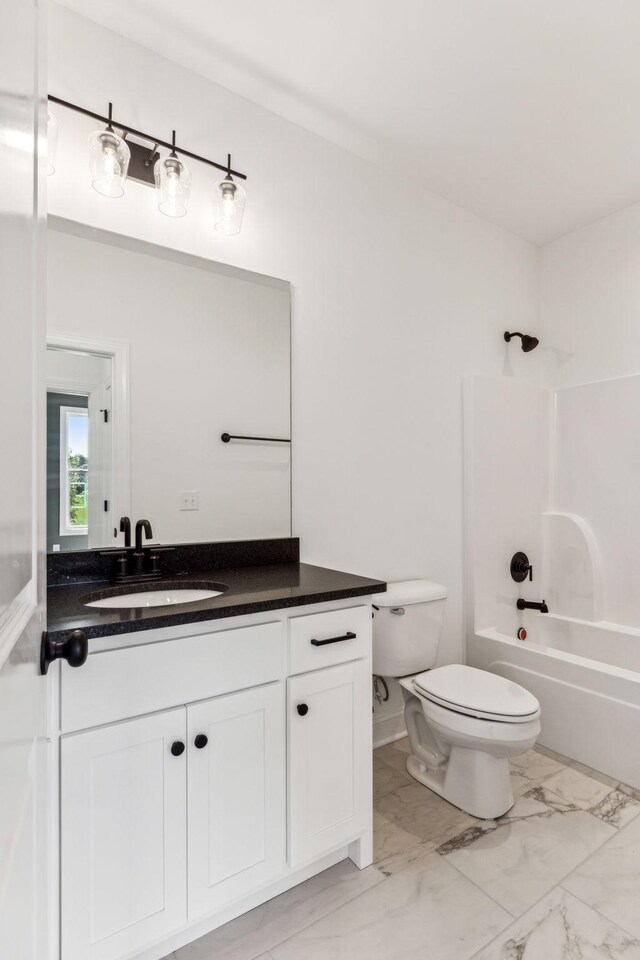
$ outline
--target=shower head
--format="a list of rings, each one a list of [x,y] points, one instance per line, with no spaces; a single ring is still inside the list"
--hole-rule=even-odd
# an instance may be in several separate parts
[[[506,342],[510,341],[512,337],[521,337],[521,344],[523,352],[530,352],[538,346],[539,342],[537,338],[517,332],[510,333],[505,331],[504,338]]]

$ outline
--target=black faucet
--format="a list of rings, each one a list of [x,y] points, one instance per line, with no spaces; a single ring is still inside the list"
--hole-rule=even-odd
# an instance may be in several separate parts
[[[135,531],[135,549],[133,555],[133,565],[135,574],[140,576],[144,571],[144,554],[142,544],[142,534],[144,529],[146,539],[151,539],[153,535],[151,525],[149,521],[145,519],[141,519],[136,522]]]
[[[517,609],[520,610],[530,609],[539,611],[541,613],[549,613],[548,607],[545,601],[539,602],[535,602],[527,601],[521,598],[517,599]]]
[[[124,545],[127,549],[131,547],[131,522],[129,516],[124,516],[120,518],[120,524],[119,526],[120,532],[124,533]]]

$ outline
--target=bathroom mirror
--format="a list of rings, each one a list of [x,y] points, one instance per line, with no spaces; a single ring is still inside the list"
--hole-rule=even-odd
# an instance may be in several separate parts
[[[121,546],[120,517],[148,518],[152,525],[154,542],[178,543],[291,536],[290,475],[290,286],[285,282],[59,218],[48,219],[47,384],[47,544],[49,552]]]

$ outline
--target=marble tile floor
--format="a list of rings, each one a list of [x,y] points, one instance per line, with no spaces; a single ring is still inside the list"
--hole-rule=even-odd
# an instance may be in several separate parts
[[[479,821],[461,812],[412,779],[405,770],[408,741],[400,740],[374,751],[374,865],[360,872],[347,860],[176,952],[168,960],[600,960],[640,960],[640,792],[542,747],[527,752],[511,763],[515,806],[496,821]]]

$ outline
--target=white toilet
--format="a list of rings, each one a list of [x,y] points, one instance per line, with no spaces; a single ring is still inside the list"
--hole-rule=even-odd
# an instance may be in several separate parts
[[[387,593],[374,595],[373,646],[373,672],[378,676],[399,678],[405,701],[404,715],[410,743],[407,771],[417,780],[456,806],[476,817],[492,819],[505,813],[513,804],[508,759],[533,747],[540,732],[540,707],[535,697],[521,686],[496,674],[459,664],[430,669],[436,661],[447,594],[444,586],[425,580],[389,583]]]

